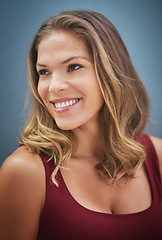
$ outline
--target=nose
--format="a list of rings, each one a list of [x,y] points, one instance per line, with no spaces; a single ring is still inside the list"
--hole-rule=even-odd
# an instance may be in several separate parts
[[[49,93],[50,91],[56,93],[57,93],[64,90],[68,88],[68,85],[63,75],[62,77],[60,74],[54,73],[53,72],[49,87]]]

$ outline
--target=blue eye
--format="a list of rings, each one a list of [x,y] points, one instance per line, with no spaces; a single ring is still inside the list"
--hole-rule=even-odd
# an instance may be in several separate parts
[[[50,73],[45,69],[43,69],[38,72],[40,76],[47,75]]]
[[[78,64],[70,64],[68,67],[68,72],[75,71],[81,68],[82,68],[82,66]]]

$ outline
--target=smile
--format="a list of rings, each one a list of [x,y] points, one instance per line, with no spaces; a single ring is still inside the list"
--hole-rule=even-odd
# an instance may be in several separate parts
[[[58,108],[62,108],[74,105],[76,103],[80,100],[78,99],[73,99],[75,100],[71,100],[63,102],[54,103],[55,107]]]

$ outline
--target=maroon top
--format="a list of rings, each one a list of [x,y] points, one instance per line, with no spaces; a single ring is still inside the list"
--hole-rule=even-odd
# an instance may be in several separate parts
[[[147,240],[162,240],[162,214],[160,210],[160,198],[162,194],[162,187],[157,156],[153,145],[147,134],[142,134],[139,141],[146,147],[147,153],[145,164],[150,183],[152,194],[152,203],[150,207],[143,211],[130,214],[112,214],[102,213],[90,210],[80,205],[72,196],[68,190],[62,176],[60,170],[56,176],[59,183],[58,189],[51,181],[50,176],[54,169],[54,166],[52,161],[47,162],[47,156],[42,153],[41,156],[45,169],[46,175],[46,197],[44,207],[40,219],[40,224],[38,240],[67,240],[65,239],[74,240]]]

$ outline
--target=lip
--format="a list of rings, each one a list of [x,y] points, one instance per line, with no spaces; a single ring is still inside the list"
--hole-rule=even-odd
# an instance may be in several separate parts
[[[62,98],[60,99],[54,99],[50,101],[53,106],[55,112],[58,113],[62,113],[68,111],[76,106],[80,101],[81,100],[83,99],[81,98]],[[68,101],[69,101],[72,100],[78,100],[75,104],[63,107],[58,108],[58,107],[55,106],[55,103],[60,103]]]

